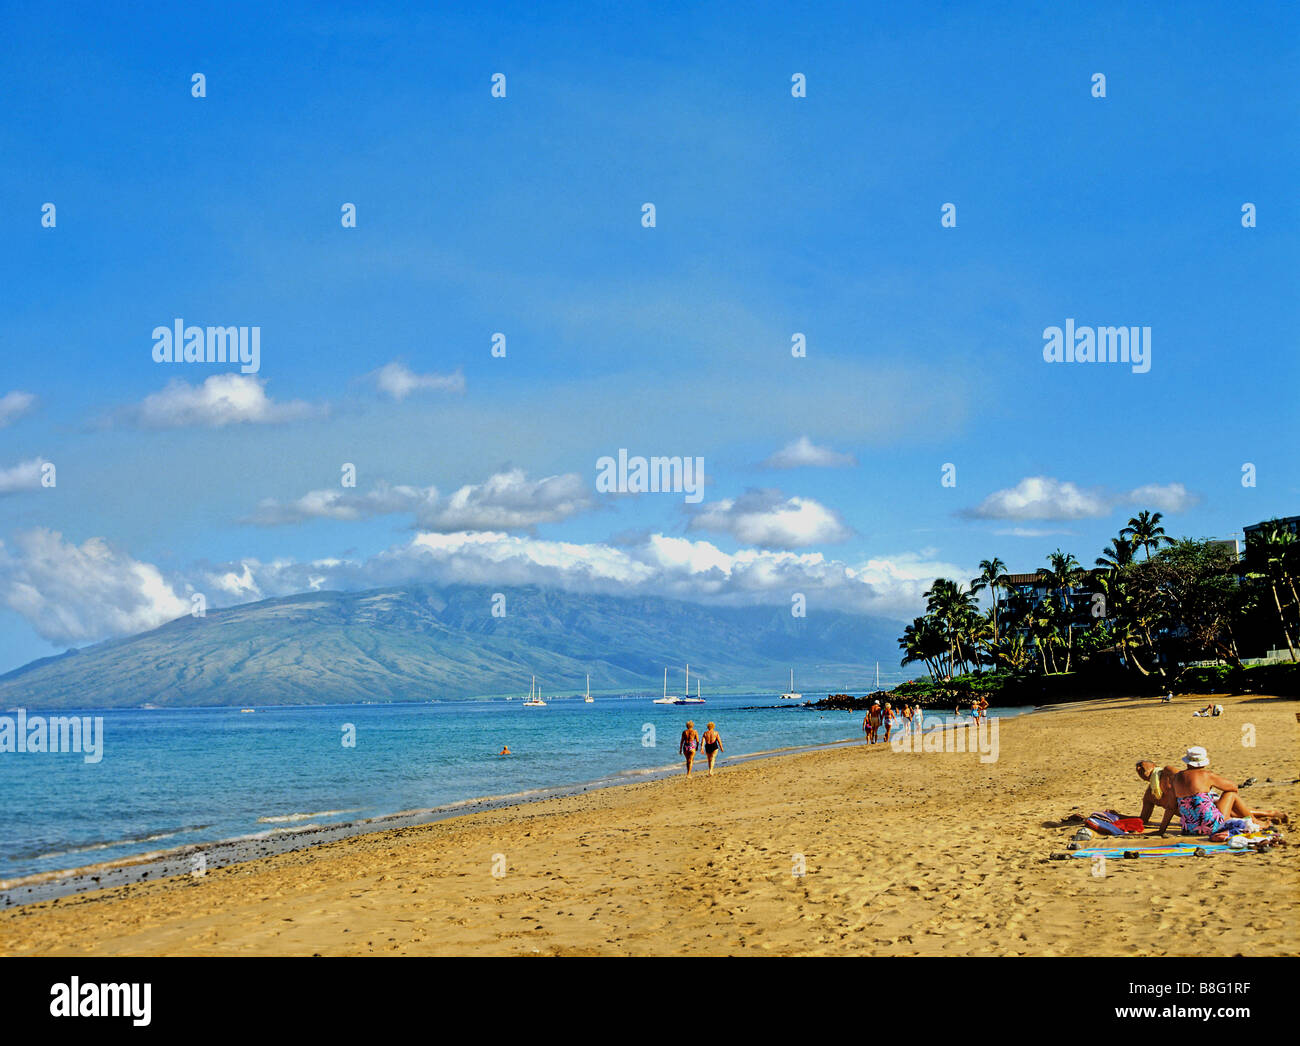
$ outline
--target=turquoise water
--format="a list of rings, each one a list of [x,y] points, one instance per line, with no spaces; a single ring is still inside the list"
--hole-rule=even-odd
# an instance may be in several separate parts
[[[87,764],[79,754],[0,753],[0,879],[80,866],[173,847],[440,806],[477,797],[527,795],[565,785],[623,782],[680,764],[676,746],[685,721],[717,721],[727,757],[859,737],[862,713],[746,705],[777,705],[772,695],[715,697],[702,706],[657,706],[646,698],[601,698],[591,705],[572,699],[552,699],[546,708],[524,708],[519,701],[264,708],[249,714],[236,709],[123,710],[79,713],[103,717],[103,758]],[[355,748],[342,745],[344,724],[355,726]],[[992,713],[1011,716],[1028,709],[1005,709]],[[504,744],[514,754],[498,756]]]

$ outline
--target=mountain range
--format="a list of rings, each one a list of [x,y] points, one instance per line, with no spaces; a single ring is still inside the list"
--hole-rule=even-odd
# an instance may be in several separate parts
[[[797,687],[810,692],[870,688],[877,659],[895,669],[900,624],[884,618],[813,609],[802,619],[779,607],[724,608],[648,596],[622,597],[533,588],[510,589],[502,616],[493,616],[493,591],[483,587],[418,585],[359,592],[312,592],[208,611],[204,617],[185,616],[146,633],[107,641],[36,661],[0,677],[0,707],[59,708],[168,707],[418,701],[526,694],[533,674],[546,695],[580,694],[590,672],[592,691],[606,693],[658,693],[669,665],[669,692],[680,692],[685,662],[707,692],[782,692],[794,667]]]

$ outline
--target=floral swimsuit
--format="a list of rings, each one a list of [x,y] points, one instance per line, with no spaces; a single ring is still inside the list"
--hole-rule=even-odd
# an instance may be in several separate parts
[[[1177,797],[1177,801],[1183,828],[1201,835],[1212,835],[1225,830],[1233,834],[1238,834],[1249,830],[1250,824],[1246,819],[1225,819],[1222,813],[1215,804],[1214,798],[1208,791],[1188,796]]]

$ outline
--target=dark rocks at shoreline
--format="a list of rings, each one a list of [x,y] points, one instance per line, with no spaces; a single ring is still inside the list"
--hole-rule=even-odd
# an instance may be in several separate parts
[[[813,702],[806,703],[804,707],[819,709],[844,710],[853,711],[869,709],[872,704],[879,700],[882,705],[891,697],[891,691],[880,690],[859,698],[846,694],[833,694],[824,699]]]

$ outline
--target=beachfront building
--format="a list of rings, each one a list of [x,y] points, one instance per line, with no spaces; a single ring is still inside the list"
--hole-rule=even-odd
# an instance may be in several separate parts
[[[1057,589],[1050,574],[1044,570],[1034,572],[1004,575],[1000,582],[999,613],[1005,621],[1023,621],[1030,612],[1038,609],[1049,600],[1062,597],[1069,614],[1060,624],[1071,629],[1087,629],[1096,619],[1092,616],[1093,595],[1097,588],[1093,581],[1093,571],[1083,571],[1080,584],[1068,587],[1062,592]],[[1021,626],[1008,629],[1011,634],[1018,633],[1028,638],[1028,627]]]

